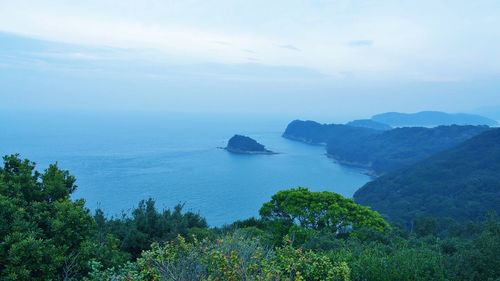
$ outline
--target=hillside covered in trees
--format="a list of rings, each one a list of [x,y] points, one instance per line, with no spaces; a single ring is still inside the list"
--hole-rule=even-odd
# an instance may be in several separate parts
[[[380,133],[362,137],[330,140],[327,145],[327,154],[340,162],[368,169],[373,175],[380,175],[406,167],[421,160],[431,156],[439,152],[455,146],[472,137],[489,129],[489,127],[481,126],[460,126],[454,125],[450,126],[441,126],[433,128],[415,127],[410,127],[398,128]]]
[[[255,140],[249,137],[240,135],[235,135],[230,138],[227,145],[225,149],[230,152],[240,154],[273,154],[275,153],[265,148],[265,146],[259,143]]]
[[[384,131],[343,125],[329,124],[320,124],[316,122],[295,120],[289,124],[284,133],[283,137],[312,144],[325,144],[328,155],[341,163],[366,169],[373,175],[380,175],[406,167],[439,152],[455,146],[472,137],[490,129],[486,126],[460,126],[456,125],[431,128],[417,127],[410,127],[398,128]]]
[[[345,124],[347,125],[356,127],[360,127],[373,129],[378,130],[389,130],[393,128],[391,126],[384,123],[378,122],[371,119],[360,119],[358,120],[354,120],[347,123]]]
[[[75,178],[68,172],[53,164],[43,172],[36,171],[34,163],[14,155],[4,157],[4,164],[0,171],[0,280],[84,280],[91,281],[114,280],[186,280],[360,280],[497,280],[500,276],[500,225],[496,217],[491,216],[479,222],[452,226],[438,233],[436,225],[416,218],[412,232],[392,226],[375,211],[332,192],[312,192],[305,188],[296,188],[278,192],[260,208],[260,217],[243,220],[218,228],[210,228],[200,214],[183,211],[180,204],[172,210],[158,210],[153,199],[142,201],[129,213],[117,218],[106,217],[101,209],[92,214],[85,208],[83,200],[72,200],[70,196],[76,189]]]
[[[320,145],[321,144],[325,145],[331,141],[339,141],[342,139],[347,139],[349,140],[382,133],[380,132],[382,131],[369,128],[339,124],[321,124],[317,122],[308,120],[309,121],[295,120],[289,123],[285,131],[282,135],[285,138],[304,142],[304,143]]]
[[[367,184],[355,193],[354,198],[360,204],[367,205],[380,212],[392,221],[408,225],[418,216],[429,216],[441,218],[448,218],[458,221],[476,220],[490,210],[500,214],[500,160],[500,129],[492,129],[472,138],[457,146],[415,164],[407,168],[379,178]]]

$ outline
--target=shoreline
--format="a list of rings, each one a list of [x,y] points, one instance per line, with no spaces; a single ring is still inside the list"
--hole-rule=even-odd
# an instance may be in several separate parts
[[[325,152],[325,156],[331,159],[336,163],[343,166],[354,168],[361,170],[360,173],[368,176],[372,178],[373,179],[375,179],[381,176],[381,175],[372,170],[370,166],[365,164],[358,163],[346,161],[344,161],[327,152]],[[304,138],[297,137],[287,134],[283,133],[282,136],[283,138],[294,141],[297,141],[308,145],[321,146],[325,147],[327,143],[316,143],[311,141]]]
[[[238,149],[227,147],[217,147],[220,149],[225,150],[231,153],[237,154],[248,155],[274,155],[279,154],[279,153],[268,150],[260,151],[250,151]]]
[[[383,175],[379,174],[378,174],[370,168],[371,167],[360,163],[345,161],[341,160],[337,158],[333,155],[328,153],[323,154],[338,164],[344,166],[359,169],[363,171],[362,174],[369,176],[373,179],[375,179]]]
[[[309,145],[322,146],[326,146],[326,143],[319,143],[313,142],[309,140],[303,138],[292,136],[294,135],[289,135],[284,133],[280,136],[286,139],[294,141],[298,141]]]

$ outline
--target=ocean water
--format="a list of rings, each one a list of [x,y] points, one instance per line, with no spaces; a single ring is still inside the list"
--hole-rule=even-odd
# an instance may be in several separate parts
[[[155,198],[158,208],[170,208],[179,203],[185,204],[185,209],[201,213],[211,226],[215,226],[258,215],[258,210],[276,191],[299,186],[304,186],[316,191],[323,190],[333,191],[349,197],[370,178],[357,169],[341,166],[325,156],[324,147],[308,145],[282,138],[281,134],[290,120],[285,118],[232,115],[208,115],[126,114],[26,113],[0,113],[0,151],[2,155],[16,153],[37,163],[38,169],[45,169],[49,163],[57,162],[61,168],[69,170],[77,179],[77,189],[72,198],[84,198],[89,209],[100,207],[110,216],[128,212],[142,199]],[[275,155],[236,155],[217,148],[223,146],[234,133],[248,135],[279,154]]]

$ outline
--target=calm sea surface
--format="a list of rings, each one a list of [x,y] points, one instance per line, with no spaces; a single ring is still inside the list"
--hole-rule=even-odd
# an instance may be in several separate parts
[[[307,145],[282,138],[281,135],[290,119],[249,116],[211,115],[98,114],[72,114],[0,113],[0,151],[2,155],[16,153],[37,163],[39,169],[45,169],[49,163],[57,162],[61,168],[69,170],[77,179],[78,188],[72,198],[84,198],[88,207],[94,209],[99,206],[109,215],[118,215],[123,211],[128,212],[140,199],[155,198],[159,208],[169,208],[178,203],[185,203],[185,209],[199,212],[214,226],[257,215],[259,207],[278,190],[300,186],[308,187],[313,190],[323,190],[334,191],[348,197],[370,179],[358,170],[338,165],[324,155],[324,147]],[[250,136],[265,145],[268,149],[281,153],[277,155],[235,155],[217,148],[225,145],[228,139],[236,133]]]

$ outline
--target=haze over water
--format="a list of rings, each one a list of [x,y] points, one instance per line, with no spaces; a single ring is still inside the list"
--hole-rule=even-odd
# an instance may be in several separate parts
[[[87,206],[92,210],[99,206],[109,215],[117,215],[136,206],[140,199],[154,198],[159,208],[170,208],[179,203],[185,203],[185,210],[198,211],[207,218],[209,225],[218,225],[258,215],[258,210],[276,191],[297,186],[306,186],[313,190],[323,190],[334,191],[349,197],[370,178],[358,170],[338,165],[324,155],[325,151],[323,147],[307,145],[282,138],[281,134],[290,120],[283,118],[225,115],[90,114],[14,114],[2,113],[0,125],[0,151],[2,155],[16,153],[37,163],[39,169],[45,169],[49,163],[57,162],[61,168],[69,170],[77,179],[78,188],[72,197],[85,199]],[[223,146],[232,135],[237,133],[250,136],[280,155],[235,155],[217,148]],[[17,120],[13,124],[6,120]]]

